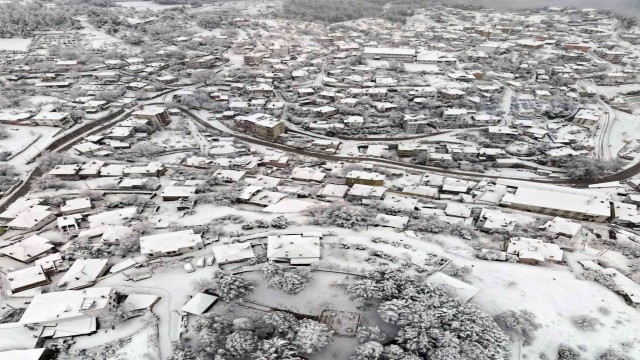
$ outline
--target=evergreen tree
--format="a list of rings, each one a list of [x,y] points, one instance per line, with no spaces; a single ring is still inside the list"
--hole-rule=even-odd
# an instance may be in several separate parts
[[[228,274],[222,271],[215,271],[212,278],[211,287],[218,296],[224,301],[229,302],[237,300],[249,294],[253,291],[254,287],[252,283],[238,275]]]
[[[297,348],[300,353],[310,354],[320,349],[325,346],[331,341],[332,331],[325,325],[309,319],[301,320],[293,343]]]

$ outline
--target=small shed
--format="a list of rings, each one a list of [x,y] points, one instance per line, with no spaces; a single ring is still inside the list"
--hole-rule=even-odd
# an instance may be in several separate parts
[[[208,311],[218,299],[218,297],[211,295],[203,293],[197,293],[180,309],[184,312],[195,315],[201,315]]]

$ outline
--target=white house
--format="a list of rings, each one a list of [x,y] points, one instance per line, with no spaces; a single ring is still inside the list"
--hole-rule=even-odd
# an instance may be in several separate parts
[[[146,236],[140,237],[140,242],[141,254],[155,257],[160,256],[170,256],[182,254],[187,252],[204,248],[204,243],[200,235],[201,234],[194,234],[193,229]]]
[[[267,254],[267,258],[272,261],[288,262],[292,265],[308,265],[320,259],[320,242],[322,235],[321,233],[303,233],[292,235],[276,235],[268,236]]]
[[[56,219],[55,213],[49,210],[49,206],[35,205],[21,212],[11,221],[7,225],[9,228],[19,230],[26,230],[33,231],[38,230]]]
[[[0,219],[5,220],[12,220],[16,218],[20,213],[32,207],[40,204],[44,200],[37,198],[30,198],[22,197],[17,199],[8,206],[4,212],[0,213]]]
[[[162,199],[166,201],[170,201],[182,199],[187,199],[196,194],[197,188],[196,186],[166,186],[162,191],[161,195]]]
[[[26,268],[6,273],[7,281],[11,292],[15,293],[49,284],[50,280],[40,265],[34,265]]]
[[[65,128],[71,127],[74,123],[69,113],[51,112],[43,111],[36,115],[32,119],[37,125],[46,126],[60,127]]]
[[[111,287],[95,287],[81,290],[70,290],[38,294],[32,299],[18,323],[25,325],[44,325],[44,332],[54,338],[89,334],[97,331],[97,323],[96,318],[108,310],[116,307],[116,293]]]
[[[319,191],[317,195],[319,198],[323,198],[332,200],[344,198],[349,189],[349,187],[345,185],[326,184],[321,191]]]
[[[76,199],[71,199],[66,201],[65,205],[61,206],[60,210],[64,215],[68,215],[80,213],[85,212],[91,210],[92,206],[90,198],[78,198]]]
[[[501,205],[506,206],[520,210],[529,211],[547,215],[568,217],[573,219],[600,222],[606,221],[611,215],[610,202],[608,198],[598,194],[582,190],[562,187],[553,185],[541,184],[530,185],[512,181],[500,179],[496,182],[517,188],[515,193],[507,193],[500,202]]]
[[[386,191],[386,188],[381,186],[373,186],[358,184],[354,184],[351,188],[347,194],[347,200],[380,200],[384,195]]]
[[[212,249],[214,256],[218,265],[224,265],[230,263],[239,262],[250,259],[255,257],[251,244],[247,242],[248,243],[235,243],[217,246],[213,246]]]
[[[29,263],[50,252],[55,247],[50,242],[50,240],[38,235],[33,235],[27,238],[26,238],[0,249],[0,253],[4,255],[25,263]]]
[[[289,177],[294,180],[306,181],[310,181],[321,182],[324,178],[326,174],[321,171],[311,168],[305,168],[295,167],[292,171],[291,175]]]
[[[502,211],[483,208],[476,224],[477,228],[483,231],[490,232],[500,230],[512,231],[517,223],[517,218],[512,215],[504,213]]]
[[[57,287],[68,290],[73,290],[80,289],[91,286],[102,276],[108,271],[108,259],[77,259],[58,282]]]
[[[507,254],[516,255],[521,263],[536,264],[547,262],[557,263],[562,262],[563,256],[563,251],[558,245],[551,243],[546,243],[542,240],[522,237],[517,237],[506,241],[504,250]]]
[[[467,110],[465,109],[458,109],[452,108],[450,109],[444,109],[442,117],[443,121],[459,121],[463,120],[466,116],[467,114]]]

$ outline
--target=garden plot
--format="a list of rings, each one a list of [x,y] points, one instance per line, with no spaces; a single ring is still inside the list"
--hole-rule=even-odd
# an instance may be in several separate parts
[[[252,294],[247,298],[257,303],[308,315],[319,316],[323,310],[328,309],[347,311],[360,312],[358,308],[359,303],[351,301],[346,292],[346,284],[355,277],[343,274],[338,274],[319,271],[311,273],[311,279],[307,287],[296,295],[285,294],[281,291],[269,288],[261,273],[257,271],[242,274],[242,276],[253,281],[256,288]],[[357,339],[350,337],[334,336],[333,342],[319,352],[310,356],[310,359],[347,359],[357,344]],[[375,310],[362,311],[362,326],[379,326],[382,331],[387,334],[393,334],[397,329],[393,326],[382,321]]]

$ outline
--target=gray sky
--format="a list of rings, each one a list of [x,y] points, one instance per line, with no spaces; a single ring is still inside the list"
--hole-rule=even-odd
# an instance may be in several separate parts
[[[455,2],[472,4],[495,8],[539,7],[548,6],[568,6],[580,8],[593,8],[631,12],[640,14],[640,0],[455,0]]]

